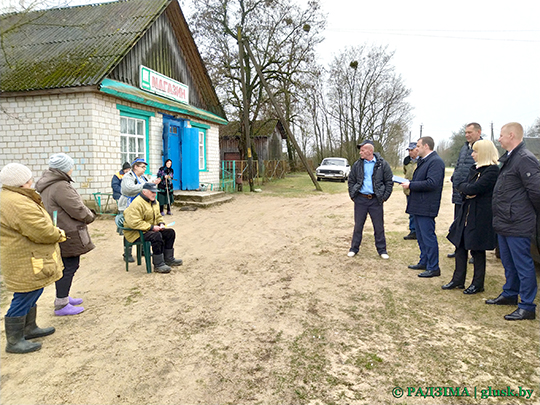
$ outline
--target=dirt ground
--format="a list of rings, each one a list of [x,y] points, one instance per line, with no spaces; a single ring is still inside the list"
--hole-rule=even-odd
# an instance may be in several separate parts
[[[513,308],[485,306],[484,300],[498,295],[505,278],[502,267],[492,252],[488,252],[488,274],[485,293],[467,297],[459,291],[441,291],[440,286],[450,280],[454,265],[446,256],[452,249],[445,236],[453,215],[448,179],[436,228],[440,240],[442,277],[423,280],[406,267],[419,259],[416,241],[403,241],[408,219],[404,212],[405,198],[398,186],[384,209],[390,261],[381,260],[375,251],[371,223],[367,223],[359,256],[347,258],[353,223],[353,207],[343,183],[343,193],[310,195],[302,198],[285,198],[266,193],[236,196],[233,202],[212,208],[186,212],[175,208],[168,222],[176,221],[176,254],[185,264],[169,274],[146,274],[144,266],[131,265],[127,273],[121,257],[122,240],[111,220],[99,220],[90,226],[96,249],[84,256],[70,295],[84,299],[85,312],[75,317],[55,317],[53,313],[54,286],[48,286],[38,302],[38,324],[56,327],[56,333],[40,340],[44,348],[29,355],[6,354],[3,321],[1,333],[1,404],[192,404],[259,403],[270,404],[307,403],[509,403],[507,398],[473,399],[471,387],[486,387],[536,389],[530,400],[512,398],[512,403],[538,403],[538,320],[512,324],[501,319]],[[468,386],[470,396],[429,398],[407,395],[407,387]],[[396,385],[406,390],[401,400],[391,394]],[[2,316],[6,312],[10,296],[2,295]]]

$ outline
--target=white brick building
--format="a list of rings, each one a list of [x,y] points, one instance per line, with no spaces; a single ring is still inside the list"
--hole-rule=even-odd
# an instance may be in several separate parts
[[[149,163],[148,172],[155,175],[166,158],[172,159],[175,172],[175,189],[197,189],[200,183],[219,185],[219,126],[228,123],[178,4],[176,0],[129,0],[119,2],[34,12],[22,17],[29,20],[5,38],[10,52],[0,53],[0,167],[15,160],[29,166],[37,179],[48,166],[48,158],[52,153],[65,152],[74,158],[76,166],[73,176],[75,186],[85,199],[92,199],[92,192],[110,192],[111,176],[119,170],[124,161],[131,161],[137,156],[144,156]],[[142,65],[166,82],[186,84],[189,94],[185,100],[179,102],[169,95],[157,94],[155,89],[143,89],[140,75]],[[15,14],[1,16],[5,27],[22,16]],[[71,21],[66,27],[58,26],[57,21]]]

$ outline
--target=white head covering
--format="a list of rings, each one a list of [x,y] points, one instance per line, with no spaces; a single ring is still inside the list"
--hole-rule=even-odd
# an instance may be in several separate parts
[[[5,165],[0,172],[0,183],[7,186],[19,187],[25,184],[33,177],[30,169],[24,165],[19,163],[10,163]]]

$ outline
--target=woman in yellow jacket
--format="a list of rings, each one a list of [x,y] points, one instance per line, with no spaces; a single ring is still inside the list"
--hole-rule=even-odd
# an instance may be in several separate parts
[[[54,334],[55,328],[39,328],[36,324],[36,303],[44,288],[62,277],[63,266],[60,254],[59,242],[66,240],[64,231],[55,226],[45,208],[38,193],[30,188],[33,180],[31,171],[24,165],[17,163],[9,163],[0,172],[0,181],[2,188],[0,195],[0,260],[3,278],[7,289],[14,292],[10,307],[4,318],[7,341],[6,351],[12,353],[27,353],[41,349],[41,343],[26,340]]]

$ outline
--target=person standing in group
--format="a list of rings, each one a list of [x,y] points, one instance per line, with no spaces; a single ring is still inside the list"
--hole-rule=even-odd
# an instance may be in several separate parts
[[[502,127],[499,139],[500,144],[507,152],[498,160],[501,164],[500,171],[493,193],[493,227],[498,236],[501,260],[505,270],[506,283],[504,284],[502,293],[496,298],[486,300],[486,304],[497,305],[519,305],[516,310],[510,314],[503,316],[508,321],[535,319],[536,306],[534,302],[537,292],[537,282],[534,263],[530,252],[531,240],[536,233],[537,215],[540,210],[540,165],[537,159],[525,146],[523,142],[523,127],[518,122],[511,122]],[[518,304],[518,294],[522,300]]]
[[[0,261],[2,265],[2,276],[7,290],[14,292],[10,306],[5,316],[6,352],[13,353],[27,353],[41,349],[42,344],[26,340],[47,336],[55,332],[55,327],[39,328],[36,323],[37,309],[36,303],[43,292],[44,288],[62,277],[62,262],[60,258],[60,249],[58,243],[66,240],[64,231],[56,227],[47,212],[38,193],[31,188],[33,177],[30,169],[19,163],[9,163],[0,170],[0,181],[2,188],[0,195]]]
[[[493,250],[496,246],[496,237],[492,224],[492,203],[493,191],[499,171],[498,164],[498,152],[494,144],[489,140],[479,140],[473,144],[472,156],[476,163],[470,168],[467,180],[456,185],[456,189],[461,193],[463,201],[447,237],[456,246],[455,265],[455,270],[451,281],[441,287],[445,290],[457,288],[463,289],[466,277],[468,251],[470,250],[473,258],[474,268],[474,274],[471,285],[464,290],[464,294],[475,294],[484,291],[484,283],[486,267],[486,250]]]
[[[417,166],[418,154],[418,148],[416,142],[410,142],[407,148],[408,154],[405,158],[403,162],[403,168],[404,176],[408,181],[412,180],[413,174]],[[415,223],[413,215],[409,214],[409,234],[403,237],[404,240],[417,240]],[[406,196],[407,200],[409,200],[410,190],[404,188],[403,191]]]
[[[122,170],[121,170],[113,175],[111,182],[111,187],[113,191],[113,199],[117,201],[119,200],[122,194],[121,191],[121,182],[124,175],[128,173],[131,169],[130,163],[126,162],[122,165]]]
[[[172,168],[172,160],[168,159],[165,161],[165,165],[159,168],[157,176],[161,181],[158,185],[158,190],[157,199],[160,206],[160,211],[161,215],[164,215],[164,210],[166,205],[167,211],[167,215],[172,215],[171,206],[174,202],[173,184],[172,182],[174,174],[174,170]]]
[[[74,168],[74,160],[65,153],[58,153],[51,156],[49,160],[49,168],[36,183],[36,190],[40,193],[47,211],[53,218],[57,217],[58,226],[66,232],[67,240],[60,244],[62,259],[64,265],[63,276],[56,283],[55,315],[60,316],[77,315],[84,311],[83,307],[78,306],[84,301],[80,298],[73,298],[69,296],[74,276],[80,265],[80,256],[91,251],[95,247],[91,239],[86,225],[93,222],[96,216],[84,203],[81,197],[72,185],[72,175]]]
[[[151,180],[144,174],[147,167],[147,162],[142,158],[138,157],[131,163],[131,171],[124,176],[121,183],[121,191],[122,195],[119,200],[118,204],[119,208],[119,212],[123,212],[142,190],[143,185]],[[161,180],[158,178],[153,181],[155,184],[159,184]]]
[[[417,265],[408,265],[411,270],[426,270],[417,276],[426,278],[440,276],[438,240],[435,231],[435,219],[439,212],[444,179],[445,171],[445,164],[434,149],[434,142],[431,137],[427,136],[419,139],[417,143],[419,159],[412,180],[401,184],[404,189],[410,189],[410,195],[407,205],[407,213],[414,215],[416,228],[417,239],[420,250],[420,259]]]
[[[452,202],[454,205],[454,220],[456,219],[460,208],[463,202],[462,197],[456,186],[464,181],[466,181],[469,174],[469,169],[475,165],[474,159],[472,157],[472,145],[477,141],[481,139],[481,132],[482,130],[480,124],[476,123],[471,123],[466,125],[465,130],[466,143],[461,148],[459,154],[451,180],[453,187],[452,198]],[[455,258],[455,252],[447,254],[447,257],[451,258]]]
[[[354,213],[355,223],[351,245],[348,256],[353,257],[358,253],[362,238],[364,223],[369,213],[374,229],[375,243],[377,251],[381,258],[388,259],[388,255],[384,230],[384,216],[383,203],[387,201],[393,191],[393,175],[389,164],[378,153],[374,153],[374,145],[372,141],[367,140],[356,146],[359,150],[360,158],[354,163],[348,178],[348,186],[350,198],[354,201]]]

